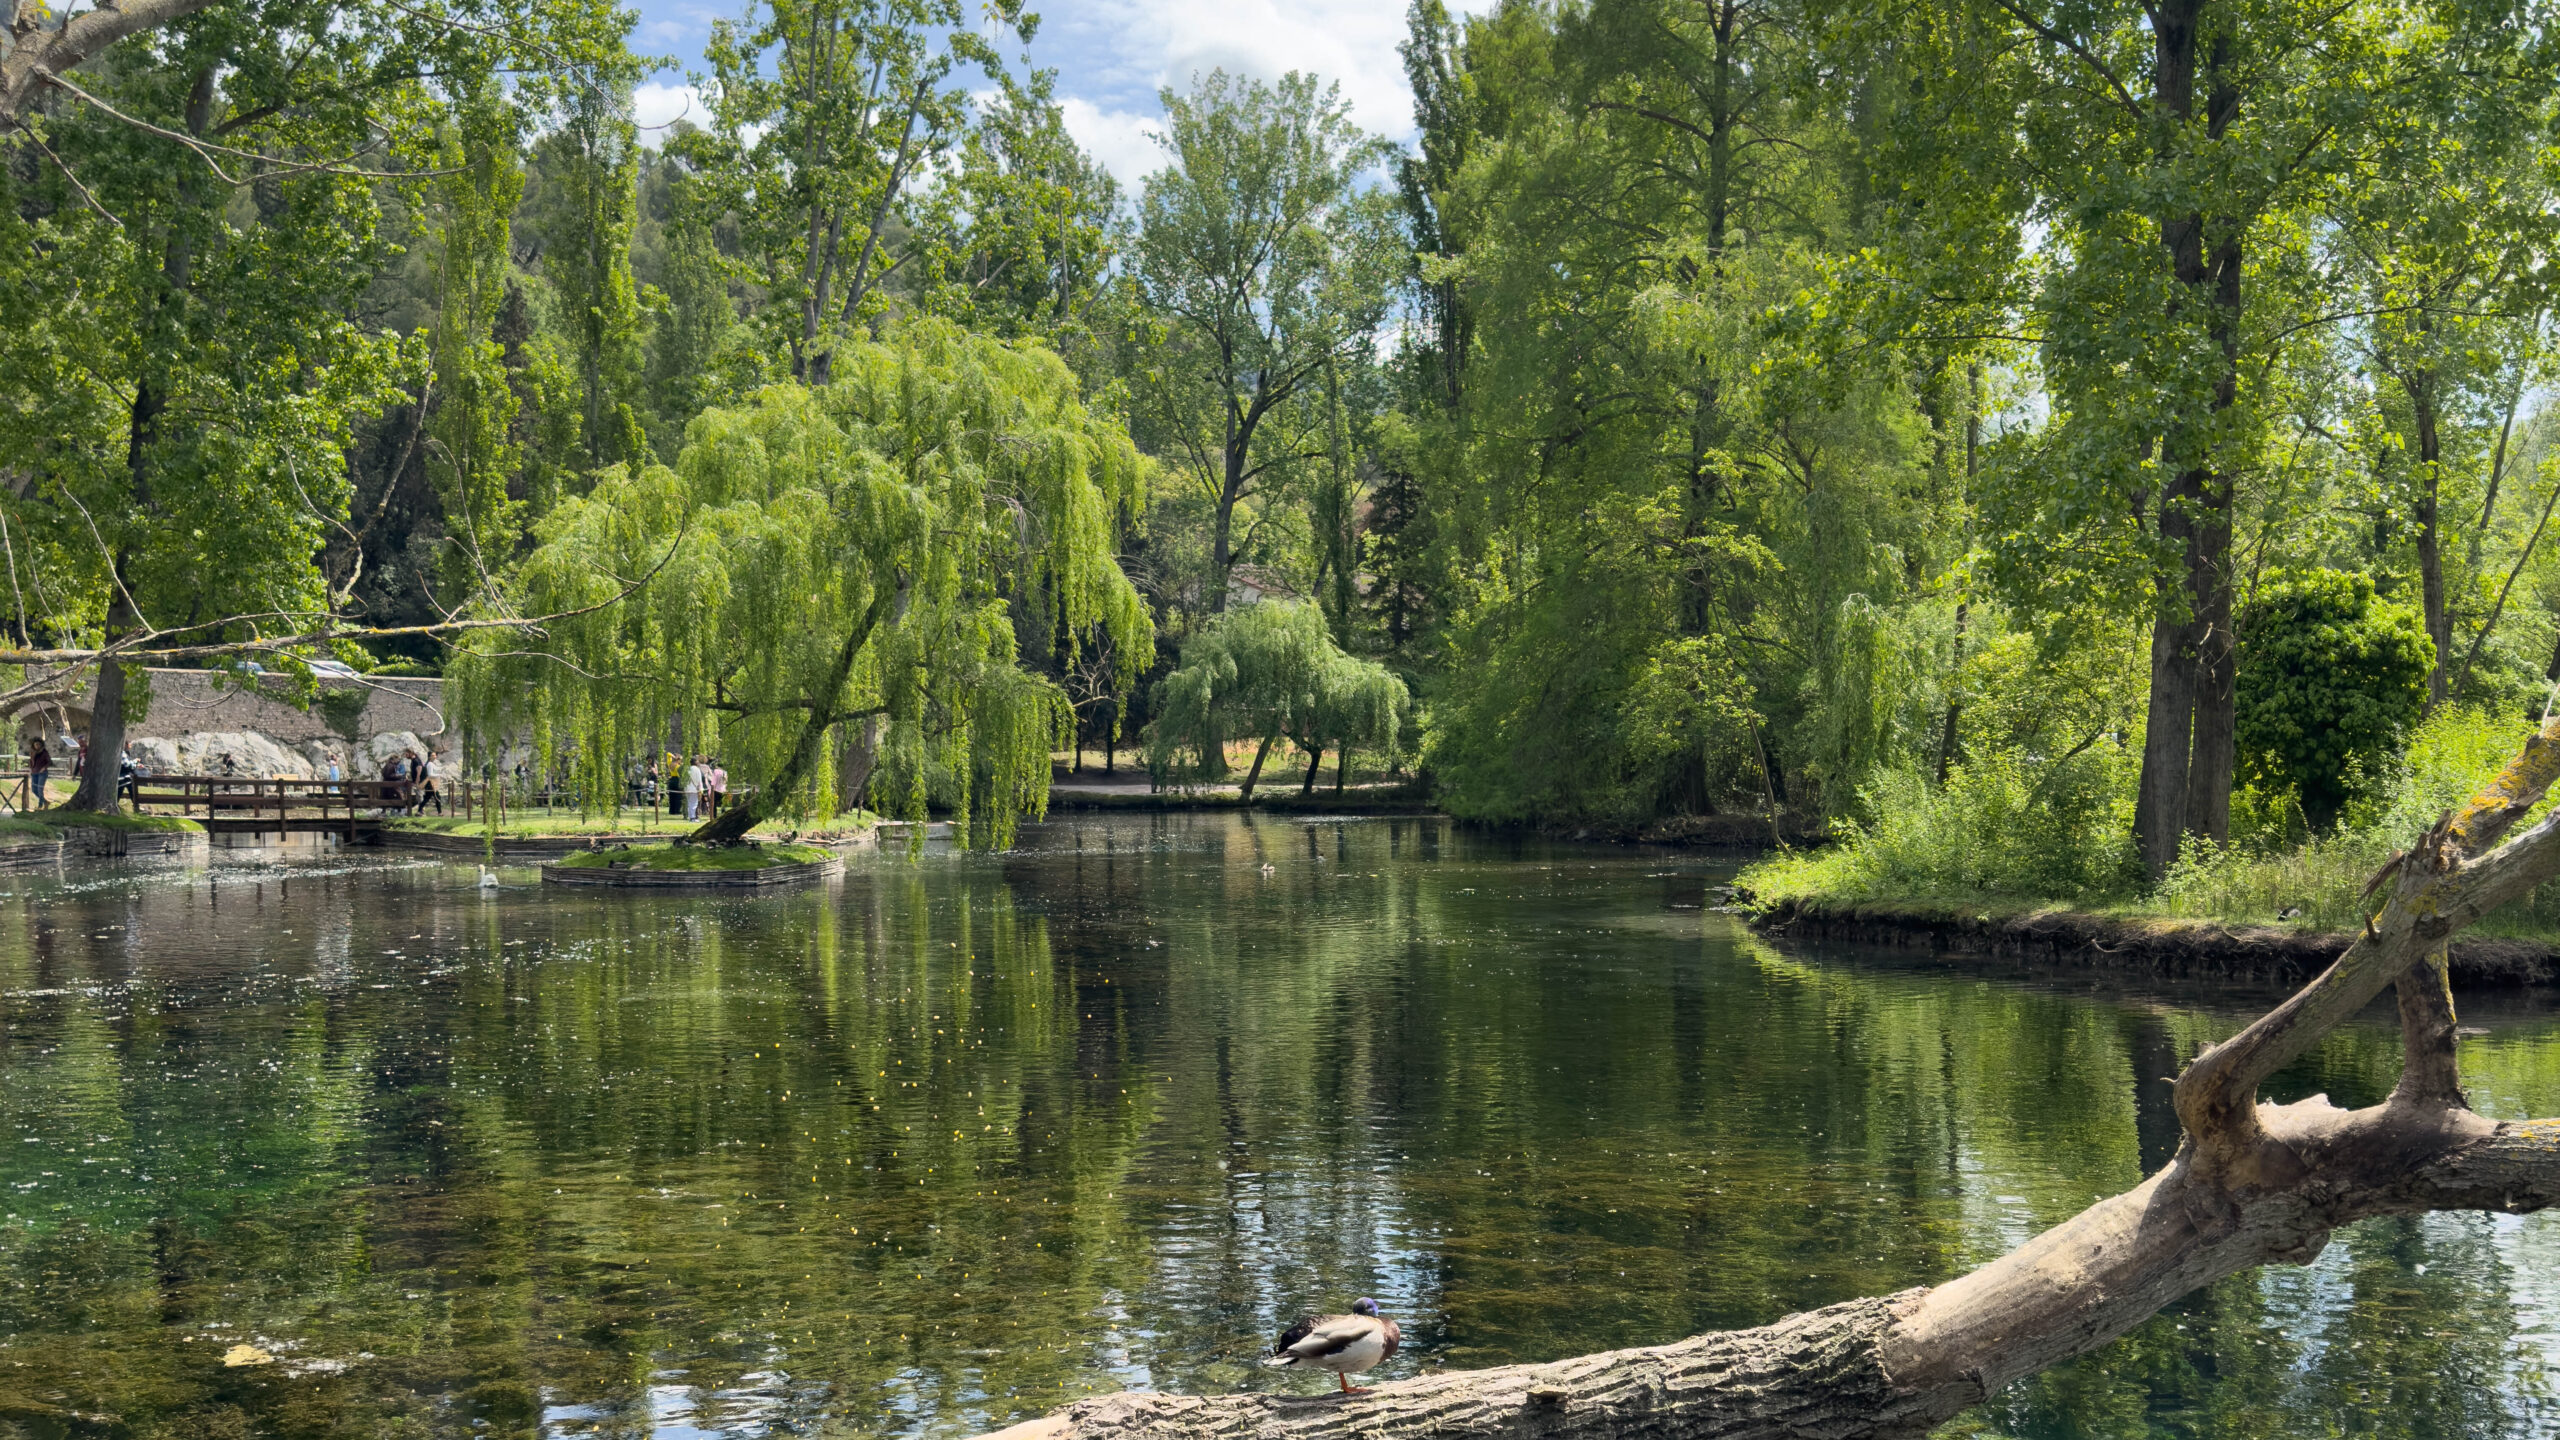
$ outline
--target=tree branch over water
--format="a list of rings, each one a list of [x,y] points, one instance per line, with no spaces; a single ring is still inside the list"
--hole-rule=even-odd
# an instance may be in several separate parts
[[[1184,1440],[1225,1435],[1321,1440],[1362,1436],[1643,1436],[1701,1440],[1817,1433],[1835,1440],[1920,1434],[2019,1379],[2106,1344],[2195,1289],[2262,1264],[2310,1262],[2338,1227],[2366,1218],[2453,1209],[2526,1214],[2560,1202],[2560,1118],[2497,1124],[2470,1109],[2456,1079],[2457,1034],[2442,961],[2448,937],[2560,872],[2560,814],[2507,838],[2560,777],[2560,720],[2546,725],[2484,790],[2429,830],[2398,866],[2381,909],[2338,962],[2272,1011],[2194,1060],[2174,1092],[2184,1138],[2171,1162],[2136,1188],[2102,1201],[1997,1260],[1950,1282],[1790,1316],[1768,1326],[1547,1363],[1423,1376],[1354,1397],[1109,1395],[998,1432],[1004,1440]],[[2317,1096],[2284,1106],[2260,1102],[2259,1085],[2397,983],[2406,1059],[2401,1083],[2384,1103],[2348,1112]]]

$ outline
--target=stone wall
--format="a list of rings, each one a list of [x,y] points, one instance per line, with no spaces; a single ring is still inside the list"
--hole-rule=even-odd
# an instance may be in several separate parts
[[[138,754],[154,773],[223,774],[222,757],[230,755],[236,774],[317,777],[334,756],[350,776],[378,773],[381,762],[407,748],[432,757],[442,773],[455,774],[461,762],[458,735],[445,714],[444,682],[438,678],[326,679],[322,690],[362,698],[361,709],[350,703],[316,704],[307,711],[274,696],[230,683],[216,686],[216,671],[151,669],[148,711],[126,731]],[[87,685],[63,702],[40,701],[19,711],[20,734],[46,733],[63,753],[62,773],[69,768],[64,736],[85,732],[88,719]]]

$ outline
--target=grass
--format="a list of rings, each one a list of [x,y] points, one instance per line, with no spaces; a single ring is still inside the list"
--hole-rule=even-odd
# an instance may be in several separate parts
[[[140,833],[150,832],[202,833],[203,827],[194,820],[176,816],[74,811],[56,808],[42,811],[0,816],[0,835],[27,835],[57,839],[65,829],[84,828]]]
[[[812,863],[830,858],[833,852],[817,846],[779,842],[728,847],[662,846],[627,848],[574,853],[555,862],[562,867],[588,869],[622,868],[661,871],[729,871],[752,870],[788,864]]]

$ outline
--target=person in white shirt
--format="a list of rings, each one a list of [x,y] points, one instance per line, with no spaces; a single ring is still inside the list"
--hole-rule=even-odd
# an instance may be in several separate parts
[[[685,771],[685,817],[688,822],[699,820],[703,792],[706,787],[706,775],[699,754],[691,757]]]

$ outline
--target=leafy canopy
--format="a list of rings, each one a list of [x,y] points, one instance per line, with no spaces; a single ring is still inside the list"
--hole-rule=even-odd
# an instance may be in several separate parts
[[[458,665],[473,723],[491,735],[523,720],[595,807],[613,803],[625,756],[653,751],[679,726],[685,751],[713,749],[765,813],[827,813],[860,797],[835,795],[816,754],[829,728],[885,719],[893,773],[908,786],[893,808],[920,815],[929,769],[954,779],[959,825],[1002,845],[1017,818],[1045,810],[1051,745],[1070,717],[1062,690],[1016,665],[1012,595],[1040,594],[1070,638],[1101,627],[1132,678],[1152,658],[1152,621],[1114,559],[1114,512],[1137,496],[1142,462],[1123,432],[1079,403],[1075,378],[1053,353],[922,320],[880,341],[847,346],[827,387],[779,384],[693,420],[676,467],[608,468],[590,494],[561,504],[515,579],[530,613],[603,607],[553,624],[539,646],[492,641]],[[602,605],[640,576],[654,576],[629,602]]]

